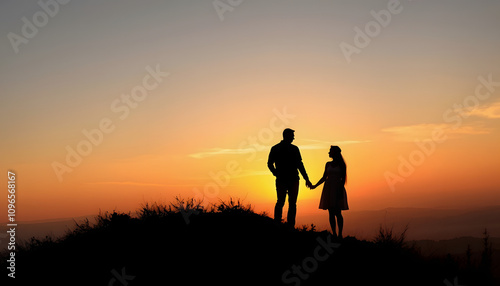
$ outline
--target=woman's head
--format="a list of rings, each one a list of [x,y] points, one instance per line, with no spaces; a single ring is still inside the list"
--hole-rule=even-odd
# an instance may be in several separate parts
[[[340,147],[336,146],[331,146],[330,149],[329,154],[330,158],[335,159],[341,157],[341,151]]]
[[[340,147],[336,146],[331,146],[330,148],[329,155],[332,159],[335,165],[340,165],[343,170],[344,174],[344,184],[345,184],[347,180],[346,171],[346,164],[342,155],[341,156],[341,151]]]

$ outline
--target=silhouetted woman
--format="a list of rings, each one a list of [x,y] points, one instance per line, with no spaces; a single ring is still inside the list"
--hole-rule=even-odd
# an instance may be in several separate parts
[[[341,149],[337,146],[331,146],[329,153],[329,157],[333,160],[326,163],[323,177],[319,180],[317,184],[313,185],[311,189],[314,189],[325,182],[320,200],[319,209],[329,210],[329,219],[333,235],[337,237],[336,228],[336,223],[335,216],[338,223],[338,231],[339,229],[338,237],[342,239],[343,221],[342,210],[348,210],[347,196],[346,191],[344,186],[346,182],[346,164],[341,153]]]

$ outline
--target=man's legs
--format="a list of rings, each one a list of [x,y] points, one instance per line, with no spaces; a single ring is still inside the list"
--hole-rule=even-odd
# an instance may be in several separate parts
[[[281,181],[277,179],[276,181],[277,201],[274,211],[274,220],[279,223],[281,222],[282,216],[282,212],[286,197],[287,187]]]
[[[290,227],[294,227],[297,209],[296,204],[298,196],[299,184],[299,180],[295,181],[289,182],[288,187],[288,201],[289,205],[287,218],[287,222]]]

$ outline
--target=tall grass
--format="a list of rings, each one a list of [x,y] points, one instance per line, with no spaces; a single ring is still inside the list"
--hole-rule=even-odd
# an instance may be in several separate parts
[[[406,246],[406,234],[410,226],[407,224],[402,232],[397,235],[394,231],[394,226],[388,227],[383,227],[381,224],[377,234],[373,240],[377,245],[385,246],[395,248],[402,248]]]

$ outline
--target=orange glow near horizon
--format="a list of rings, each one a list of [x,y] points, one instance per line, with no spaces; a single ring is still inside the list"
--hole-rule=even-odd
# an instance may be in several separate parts
[[[258,145],[245,150],[247,136],[242,135],[241,145],[227,150],[228,154],[220,154],[209,147],[205,158],[192,158],[191,149],[184,150],[179,146],[175,154],[138,156],[123,160],[110,160],[104,151],[101,158],[89,157],[60,183],[49,166],[40,164],[21,166],[15,170],[18,175],[19,211],[18,220],[28,220],[49,219],[94,214],[98,212],[115,210],[134,213],[142,204],[150,202],[171,203],[175,196],[199,199],[202,193],[205,206],[231,197],[253,205],[256,211],[271,214],[276,198],[273,177],[267,169],[266,162],[270,145]],[[381,209],[394,206],[439,207],[469,207],[494,204],[496,196],[493,192],[499,180],[493,175],[499,156],[479,157],[480,151],[462,154],[460,145],[444,143],[406,178],[397,184],[393,193],[384,177],[384,173],[388,170],[397,174],[400,156],[407,156],[417,147],[412,143],[395,144],[390,151],[376,145],[386,145],[366,139],[367,142],[347,143],[342,148],[348,167],[348,182],[346,186],[351,210]],[[327,153],[329,146],[327,142],[317,142],[299,138],[307,135],[297,130],[295,144],[302,148],[302,157],[311,180],[315,183],[322,175],[325,162],[329,160]],[[301,179],[299,198],[300,214],[323,214],[317,208],[322,187],[312,190],[307,189]],[[480,186],[485,199],[473,201],[469,191]],[[271,145],[279,142],[281,134],[274,133]],[[471,165],[459,165],[463,160],[470,161]],[[451,203],[450,196],[456,197]],[[419,196],[427,196],[426,200]],[[461,195],[463,200],[457,200]]]

